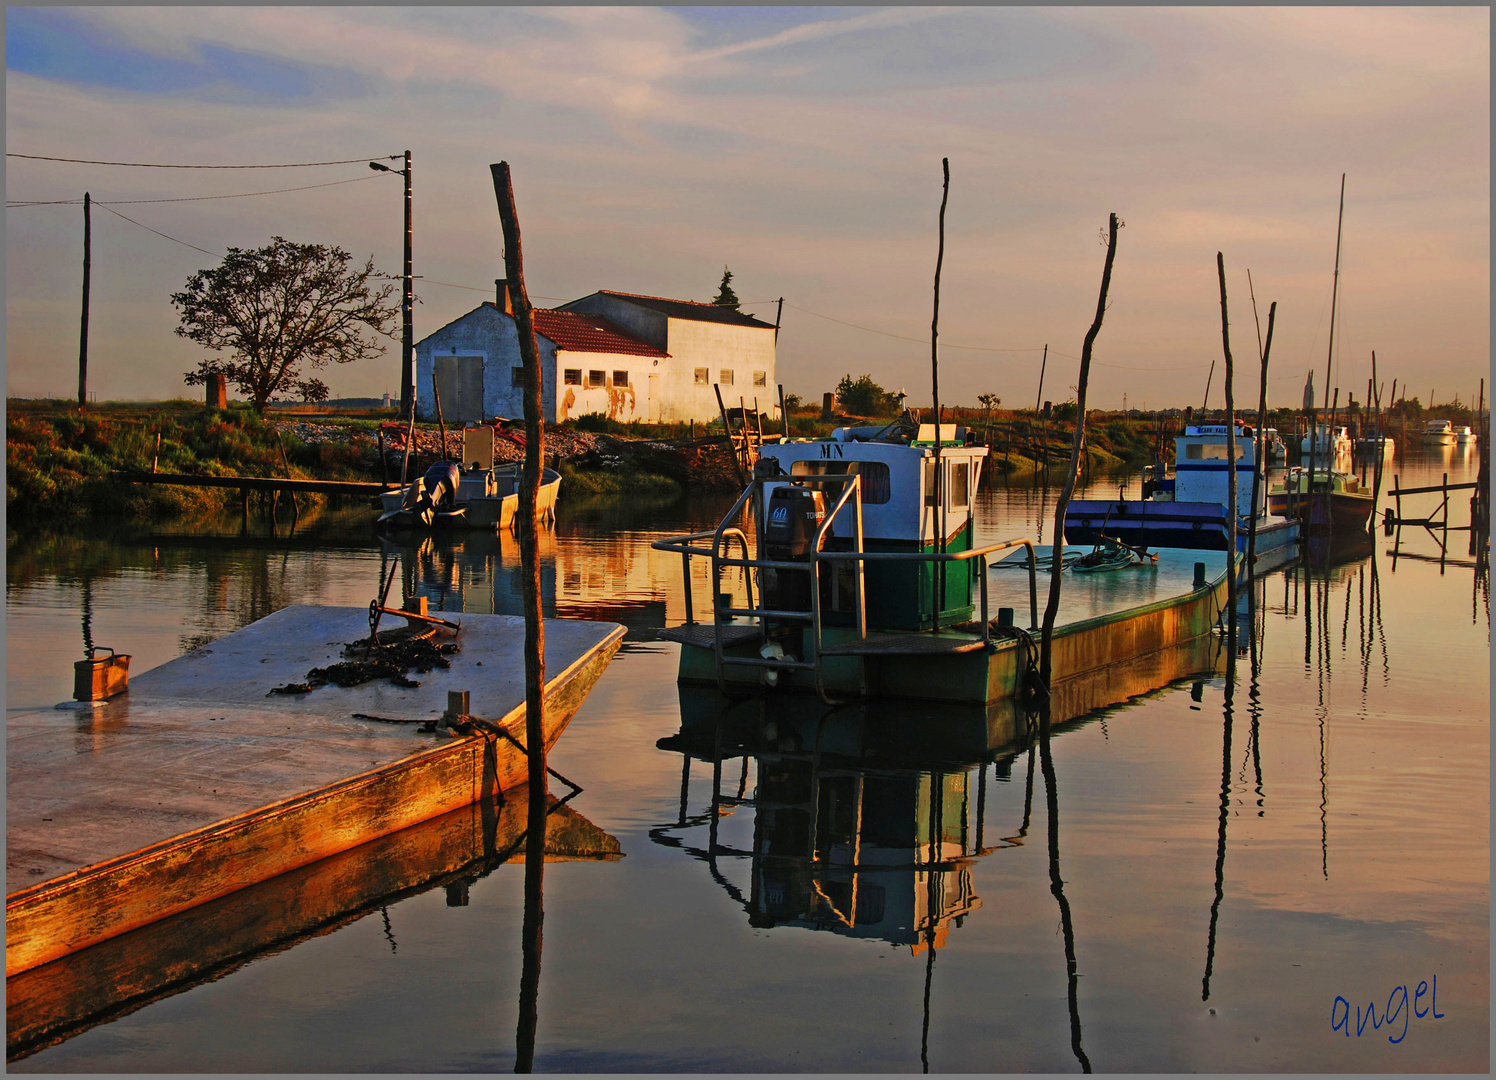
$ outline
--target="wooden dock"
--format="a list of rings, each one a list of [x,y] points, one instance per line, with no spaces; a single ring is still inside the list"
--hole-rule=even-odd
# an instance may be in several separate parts
[[[503,804],[482,800],[118,936],[7,979],[7,1061],[14,1061],[107,1021],[225,974],[263,955],[330,932],[410,896],[445,886],[448,906],[466,906],[468,886],[508,862],[523,862],[528,809],[526,798],[512,798]],[[546,822],[546,861],[616,861],[622,858],[619,841],[553,798]]]
[[[395,490],[405,485],[350,481],[307,480],[287,478],[162,473],[138,471],[122,471],[112,474],[124,482],[233,489],[243,492],[255,491],[365,496],[376,497],[386,491]]]
[[[381,680],[346,689],[329,684],[304,694],[267,696],[271,688],[305,680],[309,670],[342,660],[344,645],[368,636],[366,609],[298,607],[283,610],[131,680],[129,691],[102,705],[22,713],[7,720],[7,978],[479,800],[491,800],[526,779],[521,618],[465,614],[451,667],[416,676],[419,688],[404,689]],[[546,620],[547,746],[552,745],[617,651],[625,629],[614,623]],[[448,691],[469,691],[471,712],[503,727],[509,736],[423,734],[415,725],[356,718],[434,720],[446,709]]]

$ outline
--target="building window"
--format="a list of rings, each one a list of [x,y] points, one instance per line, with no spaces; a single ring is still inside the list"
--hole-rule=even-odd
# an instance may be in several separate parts
[[[524,368],[519,366],[511,368],[512,376],[512,386],[521,388],[524,384]]]
[[[606,371],[593,369],[588,371],[588,388],[601,388],[606,386]]]
[[[753,371],[753,387],[767,387],[766,371]]]
[[[567,385],[581,385],[582,379],[582,369],[564,369],[564,383]]]
[[[729,386],[733,385],[733,369],[721,369],[719,381],[720,385]]]
[[[696,385],[707,385],[709,381],[709,369],[705,367],[698,367],[694,369],[694,380]]]
[[[613,384],[615,388],[627,387],[629,384],[629,373],[625,370],[614,370],[613,375]]]

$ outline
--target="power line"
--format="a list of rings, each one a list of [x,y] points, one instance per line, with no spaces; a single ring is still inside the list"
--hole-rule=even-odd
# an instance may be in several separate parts
[[[109,200],[107,205],[125,205],[169,203],[196,201],[209,201],[245,197],[250,197],[315,189],[384,178],[385,174],[377,173],[335,182],[266,191],[210,196],[131,200]],[[81,205],[82,200],[69,200],[42,201],[30,200],[7,201],[7,209],[41,205]],[[97,204],[106,205],[105,201],[93,200]]]
[[[211,256],[220,256],[223,252],[216,252],[201,248],[151,228],[110,208],[104,204],[98,204],[111,213],[147,231],[182,245]]]
[[[148,168],[189,169],[258,169],[316,167],[367,162],[369,158],[360,158],[331,161],[254,165],[216,165],[139,163],[66,158],[14,153],[6,153],[7,157],[49,161],[114,166]],[[403,155],[376,155],[391,160],[403,157]]]

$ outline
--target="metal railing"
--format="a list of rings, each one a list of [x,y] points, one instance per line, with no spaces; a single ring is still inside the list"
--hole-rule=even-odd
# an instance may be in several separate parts
[[[988,555],[1021,547],[1026,548],[1030,599],[1030,630],[1038,630],[1037,589],[1037,557],[1033,541],[1024,537],[957,552],[866,552],[864,545],[860,475],[848,473],[795,476],[795,484],[839,484],[844,489],[815,532],[808,559],[801,561],[750,557],[745,532],[730,523],[738,519],[747,503],[759,507],[764,484],[789,482],[784,476],[754,478],[725,515],[717,528],[652,542],[652,549],[679,552],[682,556],[686,625],[695,625],[690,559],[699,556],[711,558],[713,648],[717,681],[722,693],[728,693],[725,671],[726,664],[780,670],[811,670],[817,693],[827,704],[835,704],[824,687],[820,586],[821,564],[848,561],[854,563],[854,615],[859,641],[867,642],[865,567],[869,561],[909,561],[935,564],[978,559],[980,626],[984,650],[991,645],[988,576]],[[722,635],[723,620],[741,616],[757,620],[762,642],[767,643],[770,620],[810,622],[812,633],[811,659],[728,656]],[[810,574],[810,611],[773,609],[754,605],[753,570]],[[742,567],[744,571],[747,607],[734,607],[722,601],[721,577],[724,567]],[[852,515],[852,551],[822,550],[838,516],[850,506]],[[736,539],[742,555],[736,559],[724,554],[724,544]],[[937,634],[940,628],[938,608],[932,614]]]

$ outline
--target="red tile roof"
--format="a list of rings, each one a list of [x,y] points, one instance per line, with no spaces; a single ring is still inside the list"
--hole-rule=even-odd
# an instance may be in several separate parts
[[[576,352],[605,353],[664,358],[670,356],[667,352],[601,316],[548,309],[533,309],[533,318],[536,331],[552,341],[559,349]]]

